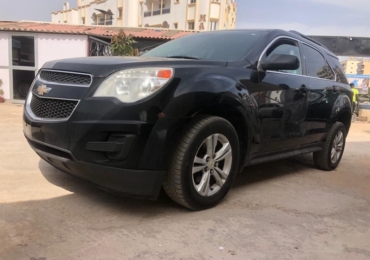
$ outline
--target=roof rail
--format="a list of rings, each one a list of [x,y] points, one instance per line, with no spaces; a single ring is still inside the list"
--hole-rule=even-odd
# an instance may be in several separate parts
[[[292,30],[288,31],[294,34],[298,35],[305,39],[315,43],[320,46],[328,50],[328,48],[326,46],[319,42],[299,32]]]

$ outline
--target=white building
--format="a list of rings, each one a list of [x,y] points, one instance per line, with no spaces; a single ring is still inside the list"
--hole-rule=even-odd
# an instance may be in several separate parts
[[[235,28],[236,16],[236,4],[234,0],[78,0],[78,8],[70,8],[69,3],[64,3],[62,11],[52,12],[52,23],[58,23],[96,25],[106,25],[130,27],[147,27],[164,28],[186,30],[207,30],[230,29]]]

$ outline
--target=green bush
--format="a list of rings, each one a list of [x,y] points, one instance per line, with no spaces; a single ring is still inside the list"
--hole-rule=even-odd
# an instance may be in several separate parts
[[[115,56],[133,56],[135,53],[133,46],[132,45],[137,42],[134,40],[132,35],[126,35],[122,29],[121,29],[118,35],[113,36],[111,42],[111,47],[112,55]]]

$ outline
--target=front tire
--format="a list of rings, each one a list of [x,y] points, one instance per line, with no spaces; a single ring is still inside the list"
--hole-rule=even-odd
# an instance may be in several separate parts
[[[328,171],[334,170],[339,164],[341,160],[344,151],[347,133],[346,134],[346,129],[342,123],[336,122],[333,126],[330,132],[323,148],[321,151],[313,153],[313,158],[315,166],[320,169]]]
[[[190,209],[197,210],[207,209],[216,205],[224,198],[231,186],[237,172],[239,161],[239,142],[237,134],[233,126],[226,120],[222,118],[214,116],[199,116],[192,120],[184,131],[175,150],[171,160],[169,170],[165,177],[163,184],[164,189],[170,198],[176,202]]]

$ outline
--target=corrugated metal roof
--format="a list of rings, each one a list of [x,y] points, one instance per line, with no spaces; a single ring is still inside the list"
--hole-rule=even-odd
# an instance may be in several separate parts
[[[128,34],[132,34],[135,38],[160,39],[167,39],[169,40],[178,38],[185,35],[195,33],[195,31],[172,30],[159,28],[160,29],[148,28],[132,28],[124,27],[102,26],[73,25],[65,24],[60,24],[40,22],[26,21],[0,21],[0,31],[32,32],[52,33],[63,34],[93,35],[96,36],[114,36],[122,29]]]

